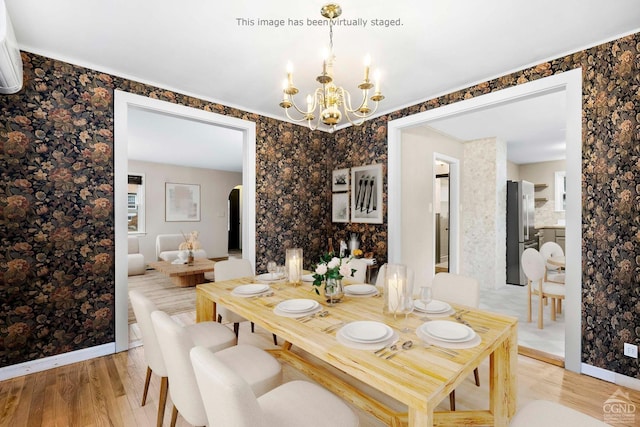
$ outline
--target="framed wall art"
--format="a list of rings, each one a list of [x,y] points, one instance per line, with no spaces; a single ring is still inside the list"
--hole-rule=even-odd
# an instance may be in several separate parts
[[[349,200],[348,193],[334,193],[332,196],[332,221],[338,223],[347,223],[349,220]]]
[[[332,176],[332,192],[339,192],[348,191],[349,185],[349,169],[348,168],[344,169],[337,169],[333,171]]]
[[[200,185],[196,184],[187,184],[171,183],[167,182],[165,185],[165,221],[169,222],[184,221],[200,221]]]
[[[351,168],[351,181],[352,185],[351,194],[351,222],[380,224],[383,222],[382,183],[382,164],[374,164],[365,166],[355,167]]]

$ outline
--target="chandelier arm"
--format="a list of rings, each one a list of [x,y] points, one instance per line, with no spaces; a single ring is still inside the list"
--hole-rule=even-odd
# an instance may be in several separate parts
[[[374,108],[365,114],[362,114],[357,111],[358,110],[345,112],[348,113],[352,114],[356,117],[361,118],[367,118],[373,115],[377,110],[379,103],[380,102],[374,101]]]
[[[343,110],[344,108],[345,113],[354,113],[358,116],[357,112],[366,104],[368,92],[367,90],[363,90],[363,98],[361,104],[357,108],[353,109],[351,105],[351,96],[350,92],[341,87],[340,86],[341,96],[344,101],[344,105]],[[365,115],[359,117],[366,117],[366,113]]]

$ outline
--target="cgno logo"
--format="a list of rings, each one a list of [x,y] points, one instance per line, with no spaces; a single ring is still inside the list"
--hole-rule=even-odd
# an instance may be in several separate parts
[[[607,423],[634,423],[636,414],[636,406],[630,399],[628,393],[624,393],[619,389],[605,401],[603,405],[603,413],[604,417],[603,421]]]

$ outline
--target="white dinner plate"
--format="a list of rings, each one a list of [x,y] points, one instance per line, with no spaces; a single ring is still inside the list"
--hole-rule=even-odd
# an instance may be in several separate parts
[[[344,337],[356,342],[369,343],[375,343],[389,339],[393,334],[393,330],[388,326],[381,322],[369,321],[355,321],[357,322],[352,322],[344,326],[341,331]]]
[[[314,282],[315,279],[312,274],[306,274],[302,276],[302,281],[307,282]]]
[[[288,313],[301,313],[313,310],[319,306],[319,304],[317,301],[308,299],[291,299],[280,302],[277,307],[280,311]]]
[[[421,331],[432,337],[443,341],[456,342],[463,342],[471,339],[475,336],[475,332],[470,328],[465,325],[451,321],[441,320],[434,320],[425,323],[419,327]]]
[[[414,308],[419,311],[427,313],[434,314],[443,313],[451,310],[451,306],[447,303],[442,301],[436,300],[432,300],[429,304],[425,305],[421,300],[414,300]]]
[[[355,284],[349,285],[344,287],[345,293],[357,295],[368,295],[373,294],[377,292],[377,290],[375,286],[368,284]]]
[[[234,288],[233,291],[234,293],[244,295],[252,295],[259,294],[265,292],[270,289],[269,285],[263,284],[249,284],[245,285],[241,285]]]
[[[257,280],[269,282],[270,281],[276,281],[283,280],[284,278],[284,274],[280,273],[266,273],[256,276]]]

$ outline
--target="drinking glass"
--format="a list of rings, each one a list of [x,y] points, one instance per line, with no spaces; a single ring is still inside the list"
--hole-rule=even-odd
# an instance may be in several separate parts
[[[405,314],[404,326],[401,330],[401,332],[406,333],[411,332],[411,330],[408,326],[408,320],[409,314],[413,313],[414,307],[413,301],[413,297],[410,293],[409,295],[404,295],[404,296],[401,308],[401,312]]]
[[[420,292],[420,300],[422,303],[424,307],[425,311],[426,311],[428,304],[432,302],[432,288],[429,286],[422,286]]]
[[[270,278],[273,278],[277,268],[277,265],[275,261],[268,261],[267,264],[267,270],[270,275]]]

